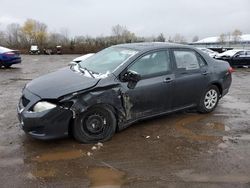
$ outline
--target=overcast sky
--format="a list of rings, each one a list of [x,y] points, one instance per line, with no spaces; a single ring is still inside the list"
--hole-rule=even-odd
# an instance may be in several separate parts
[[[167,37],[178,33],[183,35],[190,40],[194,35],[198,35],[200,39],[206,37],[218,35],[223,32],[232,32],[235,28],[239,29],[244,33],[250,33],[250,0],[170,0],[81,0],[0,0],[0,29],[3,30],[6,25],[10,23],[15,22],[22,24],[28,18],[32,18],[38,20],[47,24],[50,31],[59,32],[66,28],[69,32],[70,36],[81,35],[88,35],[92,36],[111,35],[111,27],[117,24],[123,25],[136,34],[142,36],[148,36],[157,35],[162,32]]]

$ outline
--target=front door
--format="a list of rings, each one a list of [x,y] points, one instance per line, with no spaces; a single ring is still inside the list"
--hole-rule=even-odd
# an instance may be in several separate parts
[[[141,80],[137,83],[135,87],[131,89],[128,88],[128,83],[123,83],[125,101],[124,103],[127,109],[126,110],[128,119],[135,119],[157,114],[170,110],[171,106],[172,96],[173,87],[172,82],[174,80],[174,76],[172,72],[172,68],[169,51],[165,50],[160,51],[156,51],[145,54],[133,62],[127,69],[128,70],[136,72],[141,75]]]

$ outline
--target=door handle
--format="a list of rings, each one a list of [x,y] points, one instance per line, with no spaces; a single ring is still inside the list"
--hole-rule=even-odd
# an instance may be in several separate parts
[[[169,78],[165,78],[163,82],[165,83],[169,83],[173,81],[173,79],[168,77]]]

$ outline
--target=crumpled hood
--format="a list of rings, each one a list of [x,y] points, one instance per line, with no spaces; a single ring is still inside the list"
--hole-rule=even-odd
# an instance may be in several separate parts
[[[93,87],[98,83],[100,79],[98,79],[87,77],[82,74],[81,73],[72,71],[69,67],[67,67],[59,70],[37,78],[33,80],[26,85],[26,89],[27,89],[34,94],[42,98],[43,99],[55,99],[68,94],[78,91],[87,89]]]

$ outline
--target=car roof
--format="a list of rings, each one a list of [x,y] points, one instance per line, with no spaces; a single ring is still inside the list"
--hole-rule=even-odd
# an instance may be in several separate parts
[[[115,47],[129,48],[132,49],[139,51],[145,51],[157,49],[166,48],[188,48],[192,49],[194,48],[187,45],[184,45],[175,43],[161,42],[143,42],[141,43],[130,43],[115,45]]]
[[[3,53],[13,51],[12,49],[11,51],[11,49],[0,46],[0,53]]]

